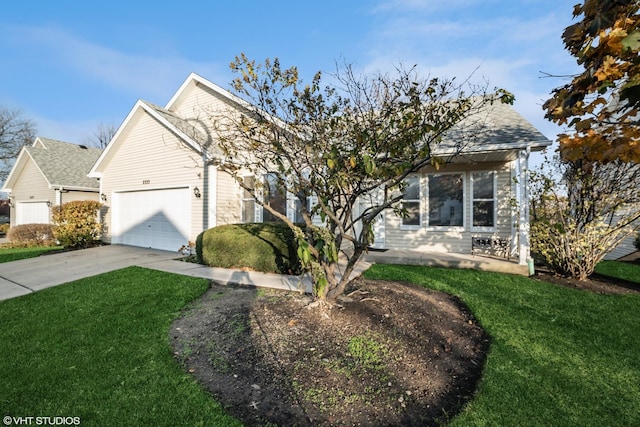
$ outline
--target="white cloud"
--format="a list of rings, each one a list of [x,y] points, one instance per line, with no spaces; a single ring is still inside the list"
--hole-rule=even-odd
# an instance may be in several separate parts
[[[153,99],[168,99],[182,81],[193,71],[215,77],[220,74],[220,65],[213,63],[199,63],[177,56],[149,56],[142,54],[128,53],[110,48],[82,39],[64,30],[54,27],[22,27],[15,30],[22,38],[22,43],[35,48],[44,49],[56,62],[58,66],[73,70],[81,78],[95,79],[111,87],[121,91],[134,94],[138,97],[149,97]]]

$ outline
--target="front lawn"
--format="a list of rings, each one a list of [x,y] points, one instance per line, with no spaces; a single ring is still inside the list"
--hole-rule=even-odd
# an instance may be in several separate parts
[[[373,279],[403,280],[459,296],[468,306],[491,337],[491,345],[484,374],[476,397],[459,416],[452,421],[453,426],[488,426],[501,425],[524,426],[540,425],[587,426],[617,425],[622,426],[640,425],[640,341],[637,330],[640,323],[640,295],[603,295],[560,287],[522,277],[477,271],[386,265],[374,265],[364,276]]]
[[[59,250],[63,248],[60,246],[52,246],[48,247],[38,246],[39,247],[19,248],[8,248],[0,247],[0,263],[15,261],[17,260],[30,258],[37,257],[44,253]]]
[[[632,282],[640,283],[640,264],[634,264],[626,262],[614,261],[601,261],[596,267],[595,271],[600,274]]]
[[[123,425],[185,425],[226,426],[239,424],[178,365],[172,354],[168,333],[172,321],[186,304],[201,295],[207,287],[208,281],[133,267],[0,302],[0,373],[0,413],[16,417],[43,416],[80,417],[82,426]],[[640,322],[640,295],[603,295],[560,287],[522,277],[477,271],[388,265],[374,265],[364,276],[373,279],[402,280],[457,295],[468,306],[491,337],[491,346],[477,395],[450,424],[454,426],[533,425],[593,426],[610,425],[640,425],[640,341],[637,337],[637,327]]]
[[[222,409],[174,360],[168,337],[169,326],[185,305],[203,293],[208,288],[208,281],[133,267],[59,286],[21,297],[0,302],[0,373],[0,411],[2,416],[25,417],[79,417],[82,426],[132,425],[159,426],[216,426],[241,425],[226,414]]]

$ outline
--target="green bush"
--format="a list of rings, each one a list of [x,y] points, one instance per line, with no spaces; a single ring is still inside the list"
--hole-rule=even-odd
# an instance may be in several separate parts
[[[10,228],[7,234],[7,239],[11,242],[13,247],[48,246],[52,246],[55,244],[53,229],[51,224],[22,224]]]
[[[97,213],[101,206],[100,202],[89,200],[83,201],[73,201],[57,206],[52,209],[52,218],[54,223],[53,232],[55,237],[63,247],[76,248],[85,248],[95,243],[100,237],[102,231],[102,227],[98,220]]]
[[[635,247],[640,251],[640,232],[639,232],[636,237],[635,241],[634,242]]]
[[[293,233],[286,224],[266,223],[251,223],[247,224],[235,224],[216,227],[205,231],[198,236],[196,243],[196,255],[199,263],[213,267],[247,269],[256,271],[286,274],[299,274],[301,270],[299,260],[297,256],[297,247]]]

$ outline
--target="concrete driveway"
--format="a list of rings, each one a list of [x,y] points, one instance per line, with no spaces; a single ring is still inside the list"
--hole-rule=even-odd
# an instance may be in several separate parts
[[[157,266],[180,257],[179,253],[158,250],[116,245],[108,245],[99,247],[46,255],[34,258],[5,263],[0,263],[0,300],[8,299],[72,281],[132,266],[143,266],[150,267],[155,263]]]

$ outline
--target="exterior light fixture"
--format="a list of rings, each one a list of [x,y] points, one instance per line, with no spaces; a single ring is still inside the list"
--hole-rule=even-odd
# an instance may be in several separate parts
[[[100,199],[104,202],[108,201],[107,200],[107,198],[106,194],[102,193],[100,196]]]
[[[193,190],[195,197],[199,199],[200,197],[201,199],[201,193],[198,187],[197,186],[193,188]]]

